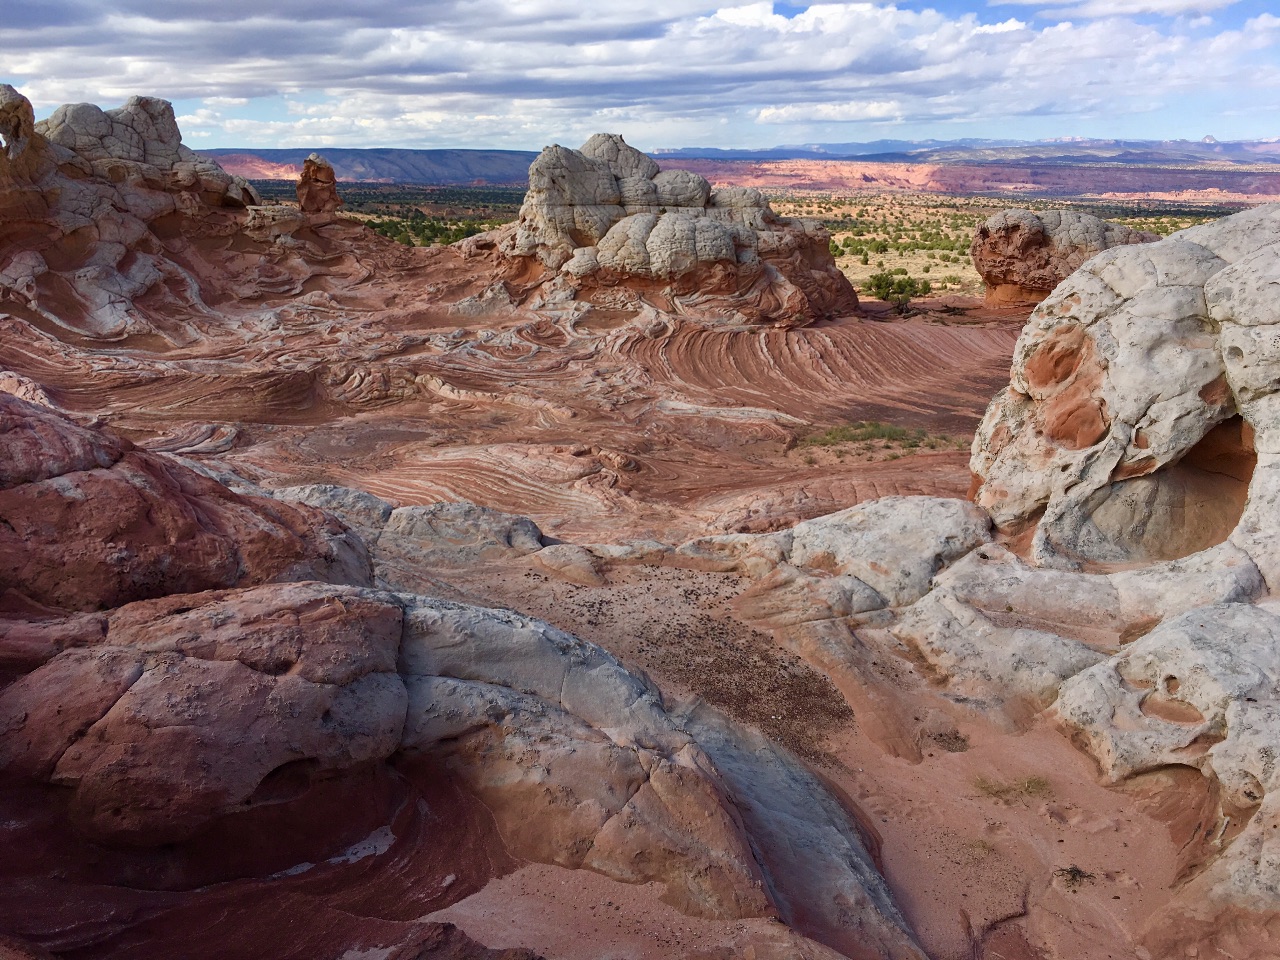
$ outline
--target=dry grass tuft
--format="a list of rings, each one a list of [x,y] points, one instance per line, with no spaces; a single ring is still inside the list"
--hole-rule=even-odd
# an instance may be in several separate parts
[[[1009,781],[997,781],[982,777],[976,778],[973,783],[975,788],[984,795],[1004,803],[1010,803],[1032,798],[1048,796],[1052,791],[1047,779],[1038,775],[1031,775]]]

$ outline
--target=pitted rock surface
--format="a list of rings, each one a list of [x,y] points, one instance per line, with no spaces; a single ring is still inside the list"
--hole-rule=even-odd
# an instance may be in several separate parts
[[[1269,329],[1277,317],[1269,298],[1256,295],[1279,270],[1275,254],[1280,207],[1271,205],[1181,232],[1159,242],[1112,249],[1090,260],[1034,311],[1016,347],[1010,385],[991,404],[973,445],[972,469],[981,483],[975,498],[1005,530],[1035,526],[1030,550],[1037,562],[1050,565],[1149,562],[1187,556],[1230,538],[1256,561],[1271,584],[1278,582],[1277,553],[1260,533],[1261,517],[1271,507],[1277,423]]]

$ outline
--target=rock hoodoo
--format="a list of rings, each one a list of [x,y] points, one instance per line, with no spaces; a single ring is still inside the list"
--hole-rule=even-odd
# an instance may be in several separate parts
[[[317,153],[312,153],[305,159],[296,189],[300,210],[307,214],[321,214],[332,213],[341,207],[343,202],[337,193],[336,176],[332,166]]]
[[[1094,255],[1117,246],[1150,242],[1160,239],[1156,234],[1139,231],[1075,211],[1053,210],[1038,212],[1022,209],[1011,209],[992,216],[977,228],[970,252],[974,265],[986,285],[988,302],[997,303],[1039,303],[1063,280]]]
[[[751,188],[713,188],[703,177],[686,170],[661,171],[655,160],[626,144],[620,135],[596,134],[577,151],[556,145],[546,148],[530,167],[529,188],[513,233],[503,238],[502,252],[514,259],[534,258],[551,272],[562,295],[589,301],[630,296],[708,323],[771,323],[790,327],[856,309],[856,294],[831,257],[827,232],[817,222],[776,217],[761,193]]]

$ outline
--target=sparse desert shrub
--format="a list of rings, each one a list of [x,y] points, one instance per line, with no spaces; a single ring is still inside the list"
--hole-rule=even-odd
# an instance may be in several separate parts
[[[912,298],[929,294],[932,290],[931,284],[926,280],[922,281],[905,275],[899,275],[896,269],[893,273],[883,272],[877,273],[868,278],[865,291],[875,298],[892,304],[899,313],[905,313]]]
[[[1096,876],[1073,863],[1070,867],[1055,869],[1054,876],[1061,881],[1064,887],[1074,893],[1082,885],[1095,880]]]
[[[980,793],[997,800],[1007,803],[1030,798],[1046,796],[1050,793],[1050,785],[1045,777],[1037,775],[1031,775],[1008,781],[996,781],[981,776],[972,781],[974,786]]]
[[[832,446],[844,443],[862,442],[872,440],[902,440],[912,437],[923,437],[926,433],[922,430],[913,430],[900,426],[873,421],[860,421],[851,424],[833,427],[821,433],[805,438],[801,444],[812,446]]]

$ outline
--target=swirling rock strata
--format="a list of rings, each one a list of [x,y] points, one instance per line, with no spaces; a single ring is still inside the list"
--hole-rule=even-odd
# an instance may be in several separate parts
[[[222,207],[243,207],[259,200],[246,181],[227,174],[213,162],[199,158],[182,143],[170,103],[153,98],[135,96],[122,108],[105,112],[90,104],[63,105],[46,120],[34,124],[30,103],[9,85],[0,86],[0,124],[5,128],[7,149],[0,156],[0,223],[8,243],[0,252],[0,300],[10,300],[45,321],[97,339],[118,339],[130,333],[155,329],[142,306],[149,298],[157,308],[176,298],[188,309],[199,300],[196,278],[165,254],[159,236],[173,232],[177,222]]]
[[[22,502],[4,515],[17,570],[1,569],[0,660],[7,682],[0,690],[0,786],[10,792],[42,788],[76,828],[74,861],[86,858],[86,848],[134,852],[89,857],[77,875],[101,891],[120,882],[120,858],[157,872],[134,897],[135,908],[106,920],[74,902],[45,927],[41,911],[25,911],[24,936],[66,949],[133,937],[131,926],[172,907],[178,889],[194,912],[241,887],[247,897],[277,881],[286,893],[314,865],[381,857],[445,814],[421,798],[446,793],[476,812],[465,828],[478,845],[488,834],[519,859],[597,872],[626,884],[660,884],[663,899],[690,916],[723,919],[778,917],[839,948],[910,960],[922,958],[848,813],[800,763],[705,710],[685,720],[669,709],[657,687],[602,649],[530,617],[414,595],[313,580],[315,571],[289,557],[288,546],[315,562],[346,542],[362,569],[327,572],[368,583],[364,546],[345,525],[316,509],[237,494],[162,454],[153,453],[4,394],[5,484]],[[541,550],[543,538],[529,521],[474,508],[393,511],[365,496],[322,487],[298,495],[342,509],[386,557],[408,556],[414,543],[439,542],[441,561],[454,562]],[[118,522],[96,578],[74,566],[57,588],[26,572],[47,566],[54,542],[69,556],[98,536],[68,535],[45,516],[83,525],[105,513]],[[121,493],[104,481],[133,460],[149,471],[144,508],[120,513]],[[828,903],[814,905],[789,860],[795,842],[812,847],[810,863],[832,885]],[[361,847],[345,829],[318,835],[306,825],[326,823],[340,801],[345,822],[374,830]],[[215,558],[223,548],[242,552],[205,570],[220,589],[200,592],[187,557]],[[9,864],[15,890],[46,882],[48,860]],[[200,518],[209,534],[163,524],[169,499]],[[460,860],[451,879],[418,895],[438,907],[457,898],[439,893],[473,867]],[[783,785],[795,795],[781,822],[768,797]],[[438,929],[413,923],[395,933],[405,945]],[[403,871],[403,849],[385,869]],[[273,837],[271,824],[299,823]]]

